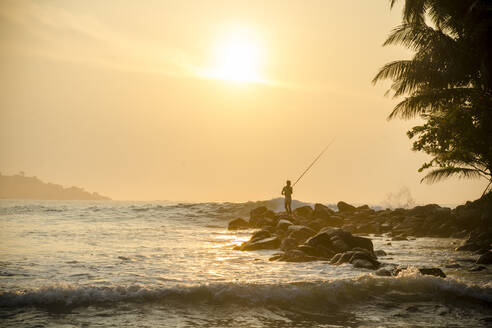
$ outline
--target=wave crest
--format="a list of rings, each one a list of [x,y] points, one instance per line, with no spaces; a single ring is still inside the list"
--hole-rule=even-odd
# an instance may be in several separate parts
[[[311,307],[335,307],[382,298],[396,302],[417,301],[444,299],[467,304],[471,302],[492,303],[492,287],[490,283],[483,285],[471,285],[449,278],[445,279],[429,276],[423,276],[411,269],[402,272],[398,277],[378,277],[371,274],[352,279],[344,279],[320,282],[296,282],[280,284],[224,283],[190,286],[180,285],[169,287],[147,287],[138,285],[109,287],[89,286],[75,286],[63,284],[57,284],[30,290],[0,293],[0,307],[35,306],[86,306],[96,304],[123,302],[175,302],[189,304],[204,302],[215,304],[236,304]]]

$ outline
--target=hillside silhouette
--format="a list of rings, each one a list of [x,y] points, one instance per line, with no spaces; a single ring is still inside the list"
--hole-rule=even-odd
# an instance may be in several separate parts
[[[28,199],[51,200],[110,200],[110,198],[101,195],[95,192],[90,192],[86,191],[82,188],[74,186],[66,188],[60,185],[51,183],[44,182],[36,177],[26,177],[22,171],[19,174],[8,176],[0,174],[0,199]]]

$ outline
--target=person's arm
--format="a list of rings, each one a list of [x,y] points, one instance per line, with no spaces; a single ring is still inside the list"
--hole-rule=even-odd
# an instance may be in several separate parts
[[[284,195],[285,195],[285,186],[282,190],[281,194]]]

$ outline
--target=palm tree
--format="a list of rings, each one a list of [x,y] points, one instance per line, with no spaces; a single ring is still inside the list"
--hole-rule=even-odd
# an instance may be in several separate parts
[[[400,44],[414,50],[415,54],[411,60],[400,60],[389,63],[382,67],[374,78],[373,83],[390,78],[393,82],[388,93],[392,93],[394,97],[404,97],[395,107],[387,119],[399,117],[405,119],[419,116],[425,120],[425,124],[413,128],[407,133],[410,138],[417,138],[413,145],[413,150],[425,152],[433,156],[431,161],[423,164],[419,171],[433,169],[421,180],[429,182],[434,182],[453,175],[461,177],[483,177],[490,181],[488,188],[492,182],[492,56],[488,45],[492,43],[491,35],[492,25],[492,2],[483,0],[405,0],[403,11],[403,23],[391,32],[384,45]],[[391,8],[398,0],[390,0]]]

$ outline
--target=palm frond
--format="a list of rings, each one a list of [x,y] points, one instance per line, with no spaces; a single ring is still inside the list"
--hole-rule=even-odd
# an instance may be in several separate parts
[[[405,119],[410,119],[419,114],[425,113],[427,111],[437,111],[448,105],[456,103],[461,104],[477,96],[477,91],[472,88],[451,88],[449,89],[435,89],[419,91],[408,97],[396,105],[391,113],[388,117],[388,120],[398,117]]]
[[[475,169],[456,167],[446,167],[442,168],[436,169],[427,174],[420,182],[433,183],[448,178],[452,176],[456,176],[460,178],[479,178],[483,176],[479,171]]]
[[[423,23],[422,24],[416,23],[405,23],[394,28],[383,44],[383,46],[400,44],[416,51],[420,50],[424,50],[432,46],[434,47],[438,45],[446,47],[451,46],[455,41],[454,39],[438,30],[436,30],[429,26]]]

